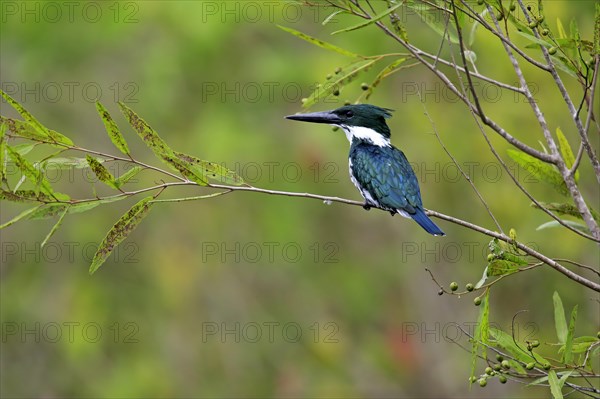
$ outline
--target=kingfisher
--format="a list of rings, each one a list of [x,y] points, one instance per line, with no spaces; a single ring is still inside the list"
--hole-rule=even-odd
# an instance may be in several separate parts
[[[418,180],[404,153],[390,143],[391,132],[385,120],[391,117],[392,110],[368,104],[354,104],[343,106],[334,110],[285,116],[287,119],[308,122],[329,124],[341,128],[350,142],[349,163],[350,178],[365,200],[363,207],[367,210],[374,206],[390,212],[393,217],[397,213],[407,218],[411,218],[429,233],[435,236],[445,236],[444,232],[427,216],[423,207]]]

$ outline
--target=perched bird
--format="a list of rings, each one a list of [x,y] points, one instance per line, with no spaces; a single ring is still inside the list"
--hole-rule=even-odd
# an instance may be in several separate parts
[[[376,207],[389,211],[393,216],[397,213],[413,219],[425,230],[432,235],[441,236],[446,235],[424,212],[417,178],[404,153],[390,143],[390,130],[384,119],[391,117],[391,110],[368,104],[345,105],[335,110],[286,116],[287,119],[308,122],[329,124],[341,128],[350,142],[349,167],[351,180],[358,189],[365,200],[364,208]]]

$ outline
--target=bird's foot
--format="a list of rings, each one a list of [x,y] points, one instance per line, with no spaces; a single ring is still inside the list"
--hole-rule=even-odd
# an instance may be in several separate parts
[[[371,205],[369,203],[365,202],[365,204],[363,206],[364,209],[368,211],[371,209]]]
[[[397,212],[398,211],[393,210],[395,211],[389,211],[391,215],[391,216],[395,216]]]

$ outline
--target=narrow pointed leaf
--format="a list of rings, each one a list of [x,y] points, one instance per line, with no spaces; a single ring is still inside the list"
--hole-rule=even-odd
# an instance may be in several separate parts
[[[564,195],[568,195],[568,190],[559,172],[553,166],[519,150],[508,149],[507,152],[510,157],[525,170],[529,171],[532,175],[554,187],[558,192]]]
[[[298,31],[291,28],[285,27],[277,24],[277,27],[295,36],[312,44],[327,50],[333,51],[346,56],[351,57],[362,57],[359,55],[324,41],[320,40]]]
[[[568,38],[568,36],[560,19],[561,18],[557,18],[557,23],[558,37],[559,39],[563,39]]]
[[[179,152],[174,153],[181,159],[193,165],[194,168],[199,168],[199,173],[213,180],[222,184],[243,185],[244,183],[243,179],[236,172],[216,163],[202,160],[194,156],[193,156]]]
[[[574,205],[567,203],[553,203],[539,202],[540,205],[549,210],[556,213],[563,215],[567,215],[575,217],[579,219],[584,219],[579,211]],[[598,222],[600,222],[600,215],[594,209],[590,208],[591,213],[593,218]],[[537,209],[541,208],[536,204],[531,202],[531,206]]]
[[[102,119],[109,137],[115,146],[124,154],[129,156],[130,154],[128,146],[126,142],[117,125],[105,107],[98,101],[96,104],[96,108],[98,112]]]
[[[596,2],[595,9],[594,35],[592,55],[595,56],[600,54],[600,4]]]
[[[404,57],[403,58],[399,58],[394,61],[381,70],[369,87],[368,92],[365,97],[367,99],[372,95],[373,89],[377,87],[383,79],[400,69],[399,67],[408,59]]]
[[[52,188],[50,184],[44,175],[26,159],[21,156],[18,152],[14,151],[11,147],[7,147],[8,154],[15,163],[17,167],[29,181],[35,185],[43,194],[54,197],[54,193]]]
[[[575,229],[577,229],[583,232],[588,233],[589,233],[589,228],[585,225],[584,224],[569,220],[562,220],[563,223]],[[557,221],[555,220],[544,223],[536,228],[536,231],[545,230],[543,229],[558,227],[562,227],[562,225]]]
[[[575,161],[575,157],[571,147],[570,146],[568,141],[562,131],[558,126],[556,132],[558,140],[560,152],[565,162],[565,165],[570,169],[573,165]],[[576,170],[574,177],[575,182],[578,182],[579,178],[579,170]]]
[[[120,108],[132,127],[148,147],[153,151],[156,156],[187,179],[203,186],[207,185],[207,177],[200,173],[197,168],[192,168],[190,164],[176,156],[174,152],[158,134],[154,129],[153,129],[141,118],[132,110],[123,103],[119,102]]]
[[[134,230],[148,213],[153,203],[149,202],[154,198],[152,196],[148,196],[137,203],[114,224],[100,244],[98,249],[95,254],[89,269],[89,273],[92,274],[103,264],[114,249],[118,245]]]
[[[0,95],[21,115],[25,121],[26,121],[35,128],[36,131],[45,137],[50,138],[50,136],[47,128],[44,126],[35,118],[28,111],[9,95],[0,89]]]
[[[117,178],[115,179],[115,183],[119,188],[128,182],[140,172],[143,168],[137,165],[135,165],[123,174]]]
[[[60,215],[58,220],[54,225],[45,238],[42,242],[40,246],[43,248],[49,240],[51,238],[61,225],[66,214],[68,213],[69,207],[65,207],[63,212]]]
[[[322,85],[319,85],[303,103],[303,108],[308,108],[310,107],[320,100],[326,98],[331,95],[337,90],[339,90],[352,81],[357,77],[359,73],[367,71],[372,65],[382,58],[372,58],[374,59],[360,60],[352,63],[344,67],[339,73],[333,81],[329,81]]]
[[[525,364],[537,361],[542,367],[551,364],[536,352],[535,359],[523,348],[523,345],[519,346],[516,344],[512,336],[499,329],[494,328],[490,328],[490,335],[493,339],[492,343],[497,346],[507,351],[517,360]]]
[[[0,182],[4,182],[6,180],[7,152],[6,148],[7,146],[5,136],[5,132],[7,127],[5,123],[0,123]]]
[[[471,385],[475,375],[475,371],[480,351],[485,358],[486,351],[485,346],[489,340],[489,290],[486,290],[486,293],[480,306],[480,311],[474,333],[471,354],[471,370],[470,374],[471,378],[469,380]]]
[[[25,219],[29,216],[35,212],[41,207],[44,205],[38,205],[38,206],[26,210],[22,212],[7,222],[0,224],[0,229],[3,229],[10,226],[15,223],[23,219]]]
[[[577,317],[577,313],[578,305],[575,305],[571,313],[570,321],[568,330],[564,346],[563,361],[566,365],[572,363],[573,359],[573,355],[572,351],[573,343],[574,331]]]
[[[565,315],[563,304],[558,292],[554,291],[553,298],[554,311],[555,327],[557,335],[558,340],[562,345],[566,342],[568,330]]]
[[[562,391],[559,382],[558,378],[555,371],[554,370],[550,370],[548,374],[548,381],[550,386],[550,390],[553,397],[553,399],[563,399]]]
[[[394,5],[387,9],[383,12],[367,20],[356,25],[339,30],[335,31],[331,33],[333,35],[345,32],[347,32],[363,28],[376,22],[380,20],[393,12],[398,8],[404,4],[404,1],[400,1],[400,2]]]
[[[91,169],[99,180],[104,183],[113,188],[118,189],[114,176],[95,158],[87,154],[86,157],[87,162]]]
[[[436,15],[440,15],[436,9],[420,2],[416,2],[414,3],[408,3],[408,6],[418,14],[422,21],[426,23],[431,29],[442,37],[446,37],[454,44],[458,44],[459,40],[453,24],[448,21],[448,24],[445,18],[440,18],[432,17],[432,11]]]
[[[25,190],[7,191],[3,189],[0,189],[0,200],[5,200],[13,202],[41,201],[50,201],[51,199],[50,197],[42,193],[31,190]]]
[[[55,131],[47,129],[47,133],[41,133],[32,125],[28,122],[5,117],[0,115],[0,123],[5,123],[7,126],[10,133],[14,135],[33,140],[46,142],[51,145],[63,148],[66,146],[70,146],[74,144],[69,138]]]

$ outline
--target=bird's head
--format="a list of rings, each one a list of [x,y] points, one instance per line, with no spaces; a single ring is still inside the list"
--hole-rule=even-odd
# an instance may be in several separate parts
[[[368,104],[355,104],[353,105],[348,105],[329,111],[318,112],[286,116],[287,119],[317,123],[323,123],[338,126],[344,130],[350,142],[354,140],[359,140],[366,141],[379,146],[389,146],[390,134],[390,130],[384,119],[391,117],[392,110]]]

